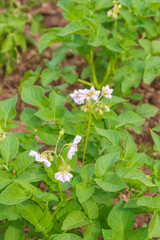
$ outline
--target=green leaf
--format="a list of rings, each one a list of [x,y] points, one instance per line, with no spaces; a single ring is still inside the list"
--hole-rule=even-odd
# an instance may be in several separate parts
[[[65,220],[64,219],[68,216],[67,215],[74,210],[81,210],[82,208],[82,207],[77,200],[72,200],[74,201],[67,202],[66,205],[60,208],[56,215],[56,218],[59,219],[57,220],[61,222]]]
[[[107,40],[105,44],[106,48],[107,48],[112,51],[115,52],[122,53],[122,48],[118,40],[114,38],[110,38],[112,39]]]
[[[160,0],[152,0],[150,1],[151,7],[153,10],[160,8]]]
[[[159,229],[160,223],[160,216],[158,215],[158,211],[156,211],[154,215],[153,215],[151,220],[149,224],[149,238],[158,237],[160,237],[160,227]]]
[[[89,183],[91,179],[94,174],[94,165],[92,162],[91,164],[87,164],[87,165],[83,167],[81,174],[82,180],[87,183]]]
[[[62,77],[64,81],[70,84],[71,84],[75,83],[78,78],[77,74],[76,74],[72,72],[68,72],[64,74],[63,73]]]
[[[83,203],[82,204],[83,207],[86,214],[87,214],[90,219],[97,219],[99,214],[99,209],[97,205],[94,201],[95,200],[90,199],[88,200]]]
[[[23,49],[21,50],[26,50],[26,40],[25,35],[19,32],[15,32],[14,31],[13,36],[15,43],[16,46],[19,46]]]
[[[160,154],[160,136],[151,130],[151,134],[155,144],[156,148],[156,149]]]
[[[137,94],[136,93],[132,94],[129,98],[135,100],[142,100],[144,98],[141,94]]]
[[[41,120],[37,117],[35,115],[36,111],[34,109],[25,107],[22,112],[20,116],[20,120],[30,128],[33,129],[37,128],[38,126],[41,122]]]
[[[16,208],[16,206],[12,206],[1,204],[0,205],[0,221],[7,219],[10,221],[15,220],[16,220],[20,217],[18,212]]]
[[[160,123],[156,125],[153,129],[155,131],[160,132]]]
[[[97,128],[95,128],[98,134],[106,138],[107,138],[108,141],[114,145],[119,146],[121,145],[121,141],[120,137],[117,132],[118,131],[112,130],[107,130],[99,128],[95,127]]]
[[[153,198],[149,196],[145,196],[138,199],[137,204],[139,206],[141,206],[149,208],[153,210],[159,210],[160,208],[160,195],[157,196]]]
[[[124,125],[128,125],[141,126],[144,122],[145,120],[135,113],[130,111],[127,111],[123,113],[118,117],[118,122],[119,122],[117,126],[118,127],[120,127]]]
[[[95,180],[96,184],[100,186],[102,189],[110,192],[114,192],[119,191],[127,187],[125,183],[116,173],[111,173],[113,174],[109,174],[103,179],[105,180],[103,180],[96,178]]]
[[[24,218],[32,224],[36,226],[38,223],[42,215],[42,211],[40,207],[34,203],[30,202],[24,202],[24,203],[17,205],[17,208],[22,217]]]
[[[41,216],[40,220],[39,218],[38,224],[36,224],[36,231],[39,232],[43,232],[45,234],[49,232],[52,228],[53,227],[52,216],[48,208],[47,207]]]
[[[51,69],[47,68],[46,70],[45,68],[41,74],[41,80],[43,87],[45,87],[54,80],[58,80],[59,76],[60,76],[60,72],[59,71],[55,71]]]
[[[16,157],[18,151],[19,145],[18,140],[11,131],[8,136],[1,142],[0,147],[1,153],[4,159],[4,162],[8,165],[12,159]]]
[[[55,116],[53,111],[49,108],[46,108],[44,107],[42,108],[35,113],[35,116],[39,118],[40,119],[44,120],[45,121],[52,121],[56,118],[54,118]]]
[[[144,83],[149,84],[160,74],[160,61],[159,57],[151,57],[145,61],[145,69],[144,73],[143,78]]]
[[[23,87],[22,89],[21,96],[23,101],[31,105],[38,107],[38,108],[45,107],[49,106],[49,101],[44,95],[44,89],[42,87],[36,86],[32,86],[30,87]]]
[[[141,227],[143,228],[138,228],[128,234],[128,238],[126,239],[131,240],[142,240],[142,239],[144,240],[148,240],[148,228],[146,227]]]
[[[160,54],[160,42],[158,40],[154,40],[151,42],[152,48],[152,53],[155,54]]]
[[[81,240],[83,239],[78,236],[72,233],[64,233],[66,234],[62,234],[55,237],[55,236],[54,234],[52,239],[52,237],[48,240]]]
[[[39,48],[39,52],[42,53],[44,49],[51,45],[52,44],[57,42],[61,42],[62,40],[57,34],[59,31],[55,32],[52,32],[46,33],[42,35],[39,41],[38,48]]]
[[[67,231],[72,229],[80,227],[88,223],[89,221],[85,214],[83,212],[79,211],[75,211],[77,210],[73,211],[69,214],[68,215],[64,221],[63,222],[62,229],[63,231],[67,230]]]
[[[10,183],[11,183],[12,179],[12,175],[6,172],[2,172],[1,170],[0,175],[0,189],[2,189]]]
[[[114,166],[115,163],[118,158],[120,153],[119,152],[117,153],[109,154],[102,156],[98,159],[96,160],[95,167],[95,173],[97,177],[101,177],[105,174],[107,170]]]
[[[66,27],[63,27],[58,35],[61,36],[66,36],[72,34],[79,34],[84,35],[88,34],[89,30],[89,28],[88,28],[83,20],[77,20],[73,21],[65,26]]]
[[[59,136],[59,129],[55,128],[56,127],[50,124],[46,124],[42,126],[37,129],[36,135],[39,136],[40,139],[44,142],[49,145],[55,145]]]
[[[124,208],[124,204],[121,200],[118,204],[116,204],[110,212],[108,216],[108,225],[114,230],[121,233],[121,232],[126,236],[134,226],[134,216],[133,212],[129,210]]]
[[[64,109],[65,99],[64,97],[58,94],[54,91],[52,91],[49,96],[50,102],[50,106],[54,114],[54,119],[60,118],[62,114]]]
[[[139,42],[142,48],[143,46],[144,49],[147,53],[151,53],[152,46],[151,45],[151,41],[147,39],[140,39]]]
[[[4,39],[1,44],[1,52],[4,53],[5,53],[13,49],[15,44],[14,42],[14,38],[13,38],[12,34],[8,34]]]
[[[5,205],[13,205],[18,204],[22,202],[27,200],[30,196],[30,192],[25,189],[17,183],[15,182],[8,186],[5,190],[1,192],[0,197],[0,203],[4,204]]]
[[[0,109],[1,117],[4,121],[6,123],[8,121],[13,119],[16,115],[15,107],[17,100],[17,95],[15,95],[15,96],[6,100],[1,101],[0,104]]]
[[[28,182],[35,182],[42,181],[46,174],[45,175],[44,169],[38,167],[30,166],[30,167],[25,170],[26,171],[21,172],[21,174],[19,174],[18,179],[26,180]]]
[[[4,240],[24,240],[23,226],[22,225],[20,221],[18,220],[16,221],[14,221],[10,223],[5,233],[5,237]]]
[[[105,240],[125,240],[124,236],[122,232],[120,232],[113,230],[105,230],[103,229],[102,231],[104,239]]]
[[[127,182],[131,184],[140,185],[150,187],[154,187],[157,185],[154,185],[144,173],[144,172],[138,169],[132,168],[127,168],[123,169],[118,169],[117,172],[120,177],[121,177]]]
[[[144,104],[146,103],[139,105],[136,109],[136,113],[140,115],[140,116],[144,118],[151,117],[155,116],[159,109],[156,107],[152,105],[148,104]]]
[[[96,1],[95,4],[95,9],[98,10],[99,10],[111,7],[113,5],[112,0],[98,0],[100,1]]]
[[[127,101],[126,100],[116,96],[112,96],[112,98],[111,99],[107,98],[102,99],[102,100],[106,105],[110,107],[114,105],[117,105],[119,103]]]
[[[90,185],[86,185],[88,184],[82,182],[82,183],[77,184],[76,187],[76,191],[77,197],[79,201],[80,202],[84,202],[90,198],[94,191],[94,186]]]
[[[97,240],[97,239],[101,232],[101,226],[99,222],[97,221],[92,221],[92,222],[86,225],[85,229],[84,238],[82,239],[87,240]]]
[[[28,71],[23,74],[26,75],[22,79],[20,83],[19,91],[21,94],[22,87],[29,87],[33,85],[40,76],[41,68],[39,65],[34,72],[31,70]]]
[[[26,152],[22,152],[17,158],[14,163],[14,167],[16,171],[17,175],[21,174],[23,171],[35,161],[33,157],[29,156],[29,152],[31,151],[24,151]]]

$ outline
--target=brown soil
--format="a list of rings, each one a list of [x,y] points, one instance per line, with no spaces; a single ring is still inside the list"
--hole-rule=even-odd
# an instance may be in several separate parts
[[[50,60],[52,53],[60,44],[54,44],[46,49],[43,53],[43,56],[38,54],[38,49],[33,48],[33,46],[29,46],[26,51],[20,52],[18,57],[18,61],[12,74],[5,76],[3,69],[0,69],[0,84],[2,87],[2,93],[0,97],[0,100],[8,99],[18,93],[19,84],[24,75],[25,71],[31,70],[35,71],[35,70],[39,64],[43,69],[45,66],[43,61],[43,57]],[[35,13],[39,13],[43,15],[44,20],[43,21],[44,25],[48,28],[60,26],[64,26],[67,24],[67,20],[64,19],[61,13],[62,11],[57,7],[55,2],[51,1],[42,3],[32,9],[32,11],[28,14],[32,15]],[[142,103],[147,103],[152,104],[160,108],[160,82],[158,77],[150,86],[143,83],[141,85],[139,88],[134,90],[136,92],[142,92],[144,98],[141,102],[133,101],[131,102],[136,105]],[[150,133],[150,129],[157,125],[160,121],[160,112],[158,112],[155,117],[149,118],[145,121],[143,128],[143,132],[139,135],[132,131],[131,132],[138,146],[142,144],[147,147],[145,149],[146,151],[153,146],[153,142]],[[77,65],[78,72],[80,73],[86,63],[82,57],[78,56],[73,56],[72,53],[69,53],[67,58],[64,62],[65,65]],[[18,102],[16,106],[17,113],[17,119],[19,126],[15,131],[26,131],[27,129],[25,125],[19,121],[19,116],[21,112],[25,105],[19,98]],[[151,218],[151,214],[143,214],[141,215],[137,215],[135,221],[135,228],[143,226],[143,224],[148,224]],[[129,198],[129,194],[127,190],[120,194],[120,198],[126,202]],[[83,86],[77,82],[75,85],[70,86],[69,90],[71,91],[75,88]],[[35,39],[37,44],[40,37],[40,34],[36,34]],[[59,83],[63,82],[60,79]],[[145,169],[146,174],[148,170]],[[23,4],[26,2],[23,0]],[[148,195],[152,195],[149,192]],[[25,31],[29,31],[28,29]]]

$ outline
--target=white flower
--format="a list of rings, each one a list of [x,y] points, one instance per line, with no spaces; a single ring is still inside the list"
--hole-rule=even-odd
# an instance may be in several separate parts
[[[71,160],[73,155],[74,155],[77,150],[77,144],[81,141],[82,137],[78,135],[74,138],[74,140],[72,144],[69,151],[68,150],[67,158]]]
[[[77,144],[81,141],[82,137],[78,135],[74,138],[74,139],[73,143]]]
[[[55,179],[58,180],[59,180],[63,182],[69,181],[69,180],[74,176],[67,171],[66,170],[59,172],[55,173]]]
[[[103,87],[102,88],[102,95],[107,98],[111,99],[112,97],[112,95],[111,95],[113,91],[113,89],[109,88],[108,84],[107,86]]]
[[[100,93],[100,91],[96,91],[93,85],[90,89],[89,91],[88,89],[88,92],[86,96],[86,99],[89,99],[98,100]]]
[[[85,91],[84,91],[80,89],[81,90],[76,91],[78,90],[73,90],[75,91],[71,94],[70,95],[74,101],[74,102],[78,104],[78,105],[83,104],[86,98]]]
[[[35,151],[31,150],[29,154],[29,156],[35,157],[36,161],[41,162],[43,162],[46,167],[50,167],[51,165],[51,163],[45,158],[40,157],[40,155]]]

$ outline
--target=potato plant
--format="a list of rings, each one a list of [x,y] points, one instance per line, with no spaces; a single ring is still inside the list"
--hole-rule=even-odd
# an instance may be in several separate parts
[[[143,78],[144,83],[150,84],[159,74],[160,63],[159,52],[160,54],[159,32],[159,23],[160,19],[159,8],[159,0],[113,0],[89,0],[61,0],[56,2],[63,11],[63,16],[70,22],[64,27],[57,27],[47,29],[45,34],[41,38],[39,42],[39,51],[41,52],[47,47],[52,44],[59,42],[63,44],[59,49],[58,53],[58,59],[53,62],[55,71],[57,72],[58,65],[65,56],[65,54],[70,48],[74,54],[80,54],[86,61],[88,65],[83,70],[80,76],[75,74],[72,67],[63,70],[64,75],[63,78],[67,83],[73,83],[78,81],[90,86],[94,85],[98,90],[108,84],[114,84],[116,95],[127,96],[132,92],[131,87],[138,87]],[[60,51],[62,56],[59,56]]]
[[[42,69],[38,65],[35,71],[30,70],[26,72],[19,86],[19,94],[0,102],[0,240],[101,240],[151,240],[160,239],[160,161],[157,156],[149,156],[144,151],[140,151],[128,129],[132,129],[138,133],[142,131],[142,127],[146,118],[155,116],[159,109],[151,104],[144,103],[135,107],[128,99],[142,99],[141,94],[132,94],[133,87],[138,87],[142,78],[145,83],[150,84],[159,74],[159,16],[160,0],[119,0],[115,1],[105,0],[60,0],[57,5],[64,10],[63,15],[69,22],[66,26],[49,29],[42,36],[39,42],[39,48],[40,52],[53,43],[59,42],[63,44],[54,51],[50,61],[44,60],[46,67]],[[26,44],[25,38],[21,32],[27,20],[15,22],[15,16],[5,14],[0,17],[4,20],[1,27],[2,31],[1,47],[5,45],[5,49],[3,56],[12,53],[19,45],[23,48]],[[81,54],[89,64],[82,70],[81,77],[75,71],[77,66],[64,66],[62,63],[69,49],[75,54]],[[160,123],[150,131],[154,142],[154,153],[160,153]],[[26,131],[17,131],[18,125],[16,107],[18,96],[25,106],[20,113],[20,120]],[[151,216],[149,224],[142,224],[136,228],[135,219],[142,214],[147,214]],[[10,7],[17,8],[15,1],[6,1],[5,6],[10,12]],[[12,26],[4,28],[5,17],[10,20]],[[51,83],[60,79],[64,79],[64,83],[55,86]],[[69,93],[66,88],[74,83],[75,89]],[[84,83],[81,89],[77,87],[76,82]],[[11,33],[4,39],[5,30]],[[19,36],[15,46],[15,35]],[[31,5],[38,1],[29,1]]]
[[[22,100],[37,108],[24,108],[20,116],[21,120],[28,127],[28,131],[24,132],[8,133],[8,130],[17,127],[17,122],[12,120],[16,117],[15,107],[17,96],[0,102],[1,122],[1,137],[0,150],[1,154],[0,165],[1,169],[0,173],[1,181],[0,203],[1,239],[43,239],[68,240],[77,239],[96,240],[100,237],[105,240],[112,239],[150,239],[160,236],[159,227],[159,195],[157,195],[159,187],[159,161],[151,159],[142,152],[137,152],[137,148],[133,138],[125,129],[128,125],[141,126],[146,120],[130,110],[121,114],[116,111],[117,104],[125,100],[113,95],[112,90],[109,86],[104,86],[100,92],[94,88],[76,90],[69,96],[78,107],[70,111],[64,106],[65,98],[53,91],[46,97],[43,89],[39,85],[31,87],[23,87],[21,93]],[[154,213],[149,225],[133,230],[135,215],[144,213]],[[124,189],[128,189],[130,196],[127,201],[120,200],[114,206],[114,199],[119,199]],[[158,152],[159,150],[158,143],[159,137],[156,133],[151,132]],[[146,175],[139,167],[147,166],[151,171],[152,175]],[[157,197],[143,196],[147,191],[153,192]],[[49,146],[42,151],[43,142]],[[44,191],[39,186],[41,181],[44,185]],[[42,141],[37,144],[37,137]],[[82,163],[76,159],[82,159]]]

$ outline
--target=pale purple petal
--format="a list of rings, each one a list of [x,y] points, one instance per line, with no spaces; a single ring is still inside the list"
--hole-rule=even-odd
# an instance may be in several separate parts
[[[44,163],[45,167],[50,167],[51,165],[51,163],[46,159],[44,159]]]
[[[75,153],[77,150],[75,150],[76,148],[74,146],[73,147],[71,146],[70,150],[68,151],[67,158],[70,159],[71,161],[72,157]],[[73,144],[72,144],[73,145]]]
[[[56,173],[55,174],[55,179],[57,180],[61,180],[63,176],[62,172],[58,172]]]
[[[43,162],[46,167],[50,167],[51,163],[45,158],[40,157],[40,155],[36,152],[32,150],[31,151],[29,154],[29,156],[35,157],[35,160],[39,162]]]
[[[111,99],[112,97],[112,95],[111,95],[113,91],[113,89],[109,88],[108,84],[107,86],[102,87],[102,95],[107,98]]]
[[[55,173],[55,179],[58,180],[62,181],[63,182],[69,181],[73,176],[72,174],[71,174],[67,171],[62,171],[64,172],[59,172]]]
[[[73,90],[75,91],[71,94],[70,95],[74,101],[76,103],[80,105],[81,104],[83,104],[86,98],[85,92],[81,89],[80,90],[76,91],[78,90]]]
[[[88,89],[88,95],[87,93],[86,99],[87,99],[90,100],[88,99],[98,100],[100,93],[100,91],[96,91],[93,85],[90,89],[89,91]]]
[[[31,150],[31,153],[30,151],[29,156],[35,157],[36,161],[43,162],[44,161],[43,158],[41,158],[39,154],[35,151]]]
[[[74,139],[73,143],[77,144],[81,141],[82,137],[78,135],[74,138]]]
[[[69,181],[73,176],[73,175],[67,172],[64,174],[65,181]]]

